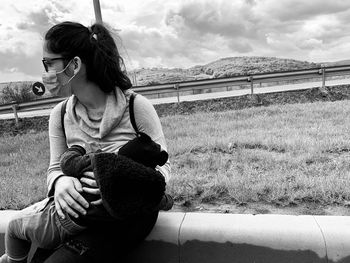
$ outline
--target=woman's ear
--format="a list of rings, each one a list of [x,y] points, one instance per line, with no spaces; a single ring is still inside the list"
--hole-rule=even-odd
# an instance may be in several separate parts
[[[80,71],[81,67],[81,63],[82,63],[80,58],[76,56],[76,57],[73,58],[70,62],[66,71],[67,75],[71,77],[75,75]]]
[[[74,67],[73,66],[74,73],[73,71],[74,75],[75,75],[79,72],[81,68],[82,62],[80,58],[80,57],[77,56],[73,58],[72,63]]]

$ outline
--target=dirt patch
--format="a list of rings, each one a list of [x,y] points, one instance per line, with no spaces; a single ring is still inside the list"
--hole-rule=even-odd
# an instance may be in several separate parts
[[[49,118],[48,116],[44,116],[42,117],[24,118],[20,118],[17,126],[14,119],[2,120],[0,122],[0,136],[8,135],[9,136],[14,136],[22,134],[30,133],[34,133],[44,131],[48,131],[48,122]]]
[[[216,111],[216,112],[241,109],[255,107],[260,107],[272,105],[283,104],[306,103],[324,101],[329,101],[346,100],[350,99],[350,92],[349,85],[341,85],[337,86],[327,87],[325,89],[315,88],[305,90],[291,91],[271,93],[251,95],[247,95],[236,97],[232,97],[208,100],[195,101],[176,103],[157,105],[155,107],[159,115],[162,116],[182,114],[186,115],[198,112],[211,112]]]
[[[296,205],[286,206],[282,206],[274,204],[270,204],[261,202],[256,202],[241,204],[228,204],[220,202],[209,204],[205,203],[201,203],[194,201],[189,202],[185,203],[176,203],[171,211],[184,212],[195,212],[218,213],[248,214],[270,214],[293,215],[317,215],[340,216],[350,216],[350,209],[348,206],[338,205],[327,205],[315,203],[303,203]]]

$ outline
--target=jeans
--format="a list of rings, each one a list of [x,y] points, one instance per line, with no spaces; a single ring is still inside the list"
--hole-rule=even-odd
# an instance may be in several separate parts
[[[53,251],[38,249],[33,257],[31,263],[92,263],[115,262],[119,261],[123,263],[123,257],[127,256],[132,250],[146,238],[153,228],[158,218],[158,211],[149,215],[142,216],[124,221],[117,220],[112,223],[108,223],[94,227],[90,227],[67,242],[64,245]]]
[[[8,257],[14,260],[21,260],[27,258],[32,242],[39,247],[47,249],[55,249],[72,236],[82,232],[86,227],[79,226],[70,219],[68,215],[64,219],[60,219],[55,208],[54,203],[52,199],[44,199],[44,200],[20,211],[9,223],[5,236],[5,241],[6,253]]]

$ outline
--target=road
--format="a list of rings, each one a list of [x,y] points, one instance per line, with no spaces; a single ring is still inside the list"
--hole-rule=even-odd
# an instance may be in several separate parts
[[[251,93],[251,89],[242,89],[240,90],[236,90],[221,92],[206,93],[202,94],[192,95],[180,96],[180,101],[187,101],[206,100],[218,98],[231,97],[246,95]],[[285,91],[300,90],[308,89],[321,86],[321,82],[319,81],[317,82],[311,82],[296,84],[285,85],[281,85],[259,88],[255,88],[254,91],[255,94],[269,93]],[[18,112],[18,118],[27,118],[39,116],[47,116],[51,113],[51,109],[44,109],[42,110],[31,111],[25,112]],[[175,103],[178,101],[177,97],[166,97],[168,98],[150,99],[150,100],[154,105],[158,104]],[[341,79],[337,80],[329,80],[326,82],[326,86],[333,86],[337,85],[350,84],[350,79]],[[7,114],[1,114],[0,119],[14,119],[14,113],[9,113]]]

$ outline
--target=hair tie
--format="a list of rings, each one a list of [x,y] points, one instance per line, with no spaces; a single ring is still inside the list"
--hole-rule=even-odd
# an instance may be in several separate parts
[[[90,35],[90,39],[93,38],[97,41],[97,34],[93,32],[92,28],[90,26],[88,27],[87,28]]]

